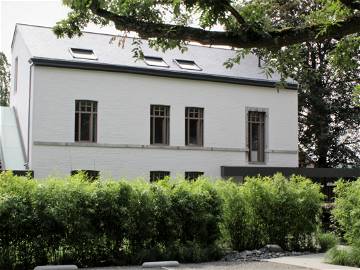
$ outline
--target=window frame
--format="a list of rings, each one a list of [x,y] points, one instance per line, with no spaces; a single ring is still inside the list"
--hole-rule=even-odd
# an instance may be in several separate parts
[[[98,180],[100,177],[100,171],[94,170],[87,170],[81,169],[83,170],[71,170],[71,176],[73,176],[80,173],[84,173],[86,175],[86,179],[91,182]]]
[[[182,69],[189,70],[202,71],[203,69],[193,60],[177,59],[172,60],[177,64],[177,66],[181,68]],[[185,67],[184,65],[186,64],[190,65],[190,64],[194,66],[194,68]],[[181,63],[182,62],[184,63]]]
[[[150,66],[161,67],[169,68],[170,67],[162,57],[152,56],[145,56],[143,57],[143,61],[144,61],[146,65]],[[163,63],[161,64],[156,64],[149,62],[152,61],[156,61],[154,60],[159,60],[159,63]]]
[[[204,172],[198,171],[185,171],[185,179],[189,181],[193,181],[204,175]]]
[[[153,104],[151,105],[150,106],[150,144],[153,145],[170,145],[170,106],[168,105]],[[155,142],[156,140],[156,119],[159,119],[158,118],[162,119],[163,123],[162,131],[162,135],[163,141],[160,143]],[[157,115],[155,114],[155,110],[157,107],[163,109],[164,111],[164,115]]]
[[[268,123],[267,125],[268,109],[256,109],[248,108],[246,112],[246,135],[248,152],[247,155],[248,162],[254,164],[265,164],[266,162],[267,137],[268,131],[267,133],[267,129]],[[252,151],[252,124],[257,124],[259,125],[258,129],[260,141],[257,151],[257,159],[253,160],[251,155]],[[255,114],[262,115],[256,120],[252,120],[251,114]]]
[[[98,60],[98,58],[95,53],[93,49],[89,49],[79,48],[72,47],[68,49],[73,58],[78,59],[96,60]],[[87,57],[86,54],[82,55],[74,51],[76,50],[81,51],[86,52],[84,51],[91,52]]]
[[[154,182],[161,180],[162,180],[167,177],[170,177],[171,174],[170,171],[162,171],[158,170],[156,171],[150,171],[150,176],[149,180],[151,183]],[[154,174],[156,176],[156,174],[158,174],[162,176],[155,177],[154,178]]]
[[[95,143],[97,142],[98,116],[98,102],[93,100],[75,100],[75,121],[74,140],[75,142],[84,143]],[[83,114],[90,114],[89,133],[89,140],[81,140],[81,115]],[[84,102],[90,102],[91,104],[91,111],[82,111],[81,107],[81,103]],[[76,119],[78,116],[78,124],[76,127]],[[94,123],[95,125],[95,133],[94,130]],[[94,110],[94,105],[96,105],[96,107]],[[78,110],[76,109],[79,108]]]
[[[185,145],[188,146],[203,147],[204,145],[204,108],[200,107],[185,107]],[[199,138],[197,138],[197,143],[193,144],[194,143],[190,143],[190,120],[197,120],[197,126],[198,132],[197,130],[198,135],[200,132]],[[191,117],[190,114],[189,110],[192,110],[190,109],[195,109],[200,111],[196,112],[200,115],[197,117]]]

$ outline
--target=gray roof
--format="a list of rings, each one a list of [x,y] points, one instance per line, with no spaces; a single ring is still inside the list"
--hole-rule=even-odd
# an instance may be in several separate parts
[[[169,67],[164,67],[148,66],[143,60],[136,60],[133,56],[133,51],[132,38],[125,38],[124,46],[118,46],[119,38],[112,42],[110,41],[114,35],[86,32],[85,31],[81,37],[63,38],[58,39],[51,28],[47,27],[19,24],[17,23],[15,33],[20,33],[33,59],[47,59],[47,62],[55,61],[85,67],[86,65],[94,67],[97,66],[121,66],[122,70],[128,66],[132,71],[137,69],[147,71],[174,74],[180,73],[186,76],[214,77],[228,78],[244,80],[258,81],[268,83],[274,83],[280,81],[280,76],[274,73],[270,79],[266,77],[261,68],[258,67],[258,58],[254,55],[249,55],[242,59],[240,64],[230,69],[225,68],[223,64],[229,58],[234,57],[236,52],[230,49],[213,48],[196,45],[189,45],[187,52],[181,53],[178,49],[168,50],[165,53],[149,48],[145,39],[142,43],[142,48],[144,55],[149,56],[162,57]],[[98,59],[94,60],[78,59],[74,58],[70,52],[70,48],[74,48],[89,49],[93,50]],[[193,60],[203,70],[199,71],[181,69],[174,61],[175,59]],[[296,88],[294,85],[289,88]]]

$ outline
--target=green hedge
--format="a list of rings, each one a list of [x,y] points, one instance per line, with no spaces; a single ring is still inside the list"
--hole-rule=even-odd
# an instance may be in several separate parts
[[[338,234],[342,235],[344,239],[349,246],[335,246],[327,252],[327,259],[330,263],[349,266],[360,267],[360,177],[357,181],[349,182],[341,180],[336,183],[335,192],[335,204],[332,213],[332,217],[337,227]]]
[[[243,186],[226,181],[211,182],[203,178],[193,182],[183,181],[162,181],[151,184],[142,182],[112,181],[102,181],[88,182],[83,174],[63,179],[33,180],[14,176],[9,173],[2,173],[0,179],[0,269],[30,269],[36,265],[66,263],[73,263],[81,266],[138,264],[148,260],[178,260],[182,262],[195,262],[219,259],[223,247],[231,247],[235,249],[256,248],[268,243],[277,243],[288,249],[309,247],[310,240],[315,231],[321,209],[320,204],[322,196],[318,185],[299,177],[293,177],[289,180],[277,174],[272,178],[249,178]]]
[[[222,227],[224,234],[231,244],[232,248],[239,250],[259,248],[270,243],[278,244],[285,249],[292,250],[310,249],[314,247],[314,235],[320,226],[321,206],[324,197],[320,190],[320,186],[303,177],[295,176],[288,179],[280,174],[277,174],[272,177],[259,177],[247,178],[246,182],[241,186],[230,182],[222,183],[219,187],[222,193],[224,200],[224,215]]]
[[[350,182],[346,182],[342,180],[336,183],[335,194],[335,206],[332,212],[333,217],[335,221],[338,225],[340,229],[344,234],[345,240],[350,244],[354,244],[360,241],[360,178],[356,181]]]

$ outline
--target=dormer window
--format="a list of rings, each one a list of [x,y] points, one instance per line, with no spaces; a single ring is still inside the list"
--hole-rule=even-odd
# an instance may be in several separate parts
[[[74,48],[70,48],[70,52],[73,57],[73,58],[84,59],[96,60],[98,59],[93,50],[89,49]]]
[[[169,67],[169,65],[163,60],[164,59],[160,57],[144,56],[144,61],[147,65],[152,66],[165,67]]]
[[[196,70],[200,71],[202,70],[195,62],[191,60],[187,60],[175,59],[174,62],[182,69],[192,70]]]

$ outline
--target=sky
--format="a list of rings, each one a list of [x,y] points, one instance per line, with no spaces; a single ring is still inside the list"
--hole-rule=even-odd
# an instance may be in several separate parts
[[[69,10],[67,7],[63,6],[61,0],[21,0],[23,1],[15,0],[0,0],[0,51],[4,52],[10,62],[11,58],[11,42],[16,23],[32,24],[46,26],[54,26],[56,22],[66,17]],[[107,27],[101,28],[94,25],[90,25],[84,30],[90,31],[108,33],[116,33],[115,27]]]

